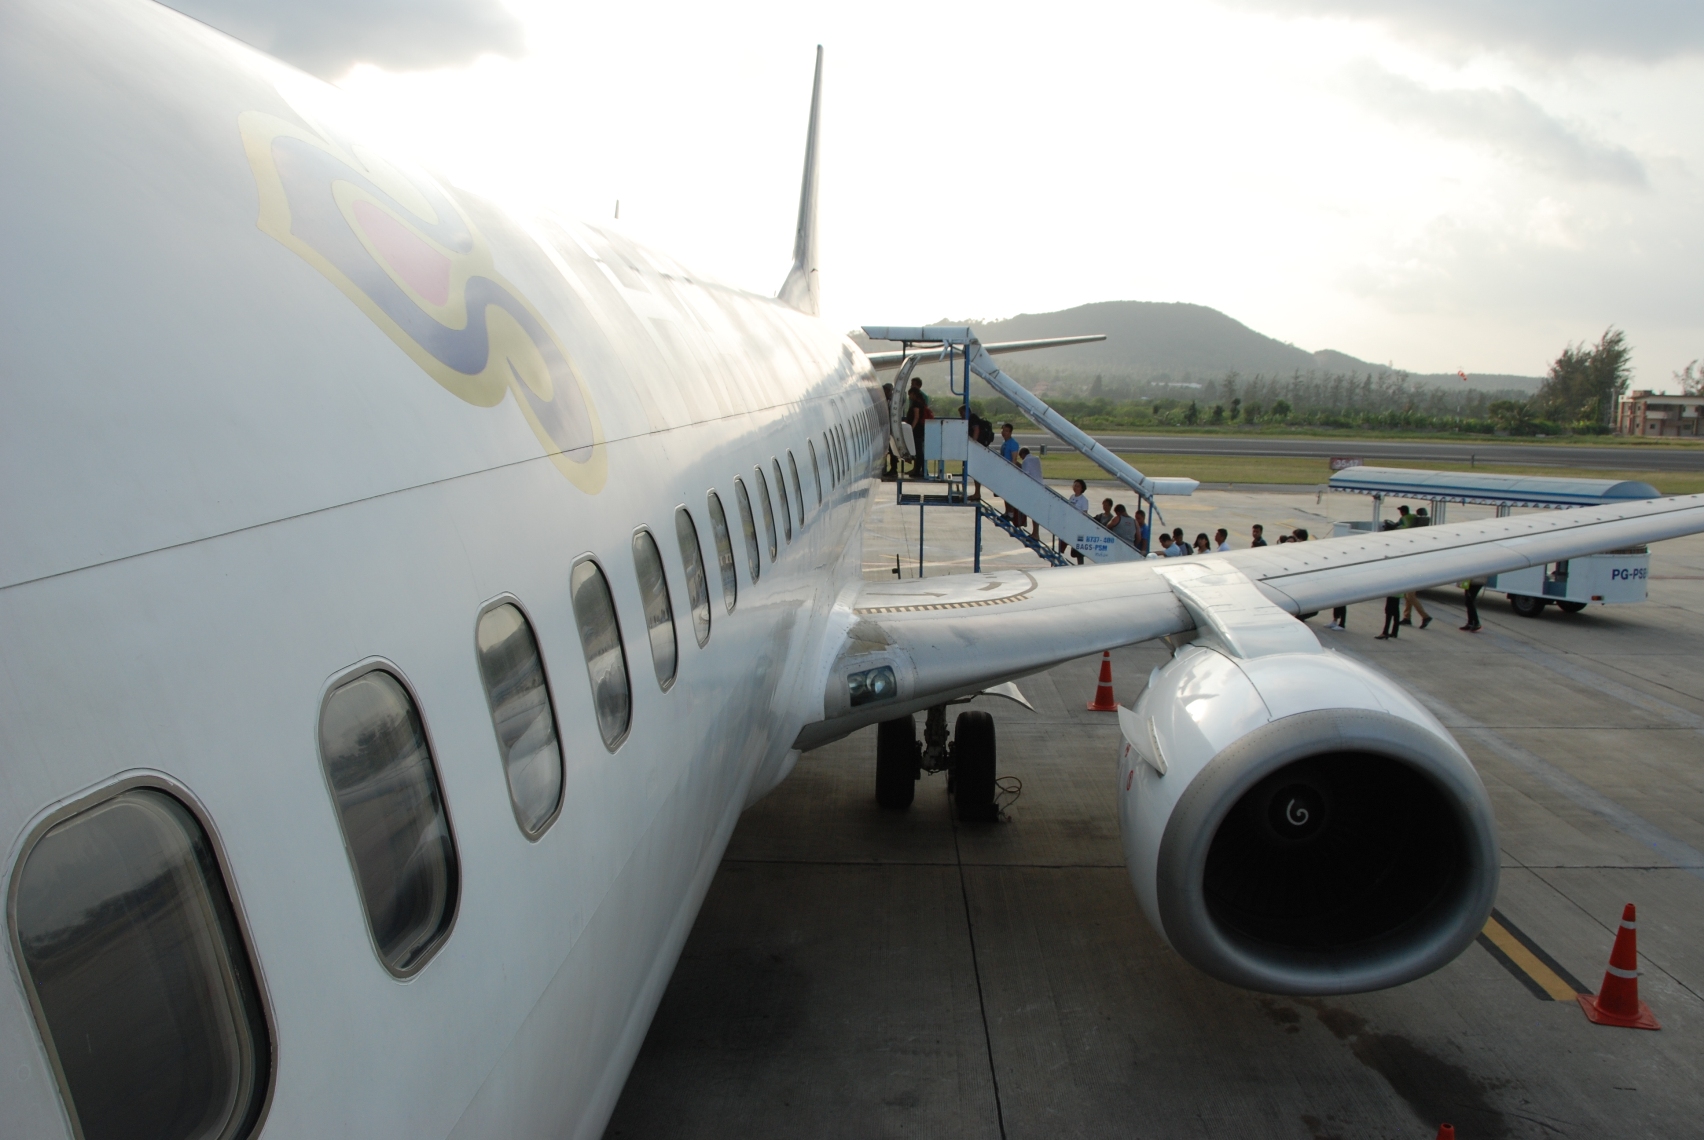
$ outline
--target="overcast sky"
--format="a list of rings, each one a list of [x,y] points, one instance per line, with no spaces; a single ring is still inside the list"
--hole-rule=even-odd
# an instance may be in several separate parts
[[[1111,299],[1200,302],[1306,349],[1330,348],[1420,371],[1542,372],[1564,344],[1622,326],[1635,348],[1636,384],[1659,386],[1704,348],[1704,3],[1686,0],[1202,0],[1106,4],[572,4],[527,0],[177,0],[174,5],[336,81],[402,147],[470,189],[603,221],[619,196],[624,230],[700,271],[767,293],[778,287],[789,258],[814,44],[825,45],[822,294],[826,317],[841,326],[1007,316]]]

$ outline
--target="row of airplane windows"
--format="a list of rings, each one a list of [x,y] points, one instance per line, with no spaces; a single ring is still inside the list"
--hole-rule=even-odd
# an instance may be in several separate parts
[[[272,1087],[273,1042],[253,948],[228,888],[223,853],[188,789],[156,776],[113,784],[47,818],[23,849],[13,883],[12,935],[33,1008],[76,1135],[88,1140],[129,1137],[242,1139],[259,1127]],[[416,973],[448,938],[457,908],[460,867],[440,782],[414,692],[396,667],[367,661],[330,686],[319,719],[320,756],[378,960],[397,979]],[[560,812],[564,780],[556,717],[536,637],[518,600],[507,594],[485,605],[476,622],[475,650],[517,825],[530,841],[543,836]],[[631,694],[625,647],[608,581],[598,561],[588,554],[570,570],[570,593],[603,744],[614,753],[629,732]],[[673,687],[678,661],[675,622],[663,560],[652,532],[642,526],[633,534],[632,551],[655,673],[663,692]],[[711,635],[711,603],[697,525],[686,506],[673,516],[695,640],[703,648]],[[873,450],[876,420],[867,412],[822,433],[830,484],[837,487]],[[790,450],[770,460],[786,543],[806,525],[799,466]],[[734,612],[739,588],[732,539],[720,496],[711,489],[706,500],[727,613]],[[751,583],[761,576],[759,537],[746,482],[733,480]],[[761,463],[753,471],[771,564],[780,551],[768,479]],[[825,498],[816,443],[806,440],[817,505]]]

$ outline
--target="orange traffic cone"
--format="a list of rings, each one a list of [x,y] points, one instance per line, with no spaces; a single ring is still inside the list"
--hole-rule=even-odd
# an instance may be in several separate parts
[[[1103,651],[1103,656],[1098,685],[1094,698],[1087,706],[1088,711],[1117,711],[1118,707],[1113,691],[1109,651]]]
[[[1613,1026],[1657,1030],[1660,1026],[1648,1006],[1638,998],[1635,906],[1629,902],[1625,907],[1600,991],[1597,995],[1581,994],[1576,997],[1588,1019],[1594,1023]]]
[[[1442,1123],[1439,1127],[1435,1140],[1456,1140],[1456,1132],[1453,1125],[1448,1123]]]

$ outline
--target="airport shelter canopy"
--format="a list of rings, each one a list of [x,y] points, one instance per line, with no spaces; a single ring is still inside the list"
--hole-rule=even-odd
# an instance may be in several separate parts
[[[1661,497],[1659,491],[1648,483],[1631,480],[1602,480],[1498,474],[1473,471],[1439,471],[1357,466],[1335,472],[1328,483],[1331,490],[1383,497],[1494,505],[1500,507],[1560,508],[1598,505]]]

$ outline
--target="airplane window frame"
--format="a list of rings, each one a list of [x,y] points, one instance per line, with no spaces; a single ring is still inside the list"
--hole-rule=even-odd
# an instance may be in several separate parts
[[[664,563],[659,546],[648,528],[642,526],[634,529],[630,545],[634,559],[635,579],[638,585],[648,641],[652,652],[654,671],[661,691],[666,692],[671,689],[678,674],[680,659],[679,637]],[[648,548],[648,555],[653,560],[659,594],[648,592],[644,571],[640,564],[641,548]],[[664,660],[658,653],[662,644],[659,632],[667,627],[667,653],[666,676]],[[655,604],[660,600],[660,610]]]
[[[816,497],[816,505],[821,506],[823,499],[823,487],[814,442],[807,437],[807,446],[810,458]]]
[[[734,477],[736,503],[741,521],[748,559],[748,577],[751,584],[757,584],[761,576],[761,549],[754,515],[749,492],[741,478]]]
[[[788,465],[791,482],[798,509],[798,530],[802,536],[805,529],[806,504],[803,495],[799,471],[795,456],[792,450],[788,449],[786,453],[788,460]]]
[[[779,537],[775,523],[775,510],[765,473],[760,464],[754,466],[753,472],[760,493],[760,501],[771,564],[777,560],[780,548]]]
[[[687,595],[695,639],[700,648],[707,646],[712,630],[712,614],[708,581],[698,529],[689,509],[682,503],[675,510],[675,527],[677,544],[680,548],[682,571],[687,587]],[[689,548],[693,557],[687,556]]]
[[[784,471],[777,457],[772,456],[771,461],[776,479],[777,489],[781,492],[778,498],[781,510],[781,517],[786,544],[790,545],[793,539],[792,504],[788,497]]]
[[[594,714],[600,736],[608,752],[615,754],[631,733],[633,721],[634,689],[617,606],[608,576],[595,556],[587,554],[576,559],[571,568],[569,579],[570,599],[586,665]],[[615,659],[619,665],[625,689],[625,715],[618,731],[612,734],[606,727],[603,711],[600,707],[600,689],[591,647],[587,643],[586,614],[581,610],[578,577],[583,567],[589,567],[601,582],[603,596],[606,601],[609,624],[614,636]]]
[[[441,773],[437,761],[438,751],[425,715],[420,695],[398,665],[382,657],[369,657],[334,676],[322,692],[316,724],[317,744],[320,766],[351,872],[369,942],[381,967],[400,982],[416,976],[449,941],[459,917],[459,908],[464,892],[459,847]],[[448,853],[445,892],[449,899],[431,936],[417,945],[414,953],[399,966],[380,943],[361,865],[346,825],[339,789],[326,758],[324,733],[326,712],[334,698],[347,687],[373,673],[381,673],[397,684],[406,698],[419,727],[419,737],[426,754],[427,769],[432,778]]]
[[[276,1092],[278,1055],[277,1022],[252,929],[223,841],[204,805],[185,785],[161,772],[141,772],[107,782],[45,812],[28,826],[12,867],[6,901],[7,932],[24,995],[73,1135],[86,1136],[66,1070],[53,1037],[50,1017],[37,986],[20,930],[19,904],[31,858],[45,839],[62,825],[134,792],[152,792],[172,802],[199,830],[199,837],[190,836],[202,882],[215,902],[220,929],[206,934],[220,943],[229,958],[221,980],[226,998],[240,997],[248,1039],[248,1097],[239,1096],[221,1133],[233,1140],[247,1140],[262,1133]],[[232,984],[249,992],[233,996]],[[150,1066],[151,1079],[158,1081],[157,1072]],[[239,1047],[239,1064],[245,1052]]]
[[[717,552],[717,564],[722,587],[725,612],[732,614],[736,608],[738,597],[738,575],[731,530],[728,525],[725,509],[717,492],[713,488],[707,492],[707,508],[712,528],[713,539]]]
[[[475,619],[475,640],[476,662],[492,719],[492,725],[516,823],[523,836],[530,842],[537,842],[553,825],[560,815],[566,798],[565,754],[562,741],[561,720],[554,705],[554,689],[536,627],[527,609],[514,594],[504,593],[488,601],[480,607]],[[505,605],[516,610],[532,643],[557,754],[557,787],[554,805],[533,829],[529,829],[512,775],[509,749],[505,747],[497,720],[498,708],[492,686],[486,672],[485,654],[479,647],[480,631],[487,617]]]

